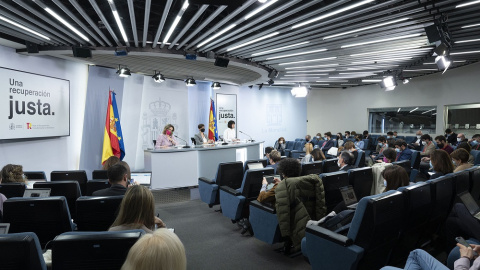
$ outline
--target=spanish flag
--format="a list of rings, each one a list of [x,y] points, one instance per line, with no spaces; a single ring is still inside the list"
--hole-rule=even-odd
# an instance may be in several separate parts
[[[107,109],[106,120],[104,132],[104,138],[102,156],[102,164],[111,156],[118,156],[122,161],[125,155],[125,150],[118,111],[115,97],[115,93],[113,91],[109,91],[109,97]]]
[[[208,136],[209,140],[212,140],[217,141],[218,139],[218,134],[217,121],[215,111],[215,107],[214,102],[215,101],[211,100],[210,108],[209,121],[209,131]]]

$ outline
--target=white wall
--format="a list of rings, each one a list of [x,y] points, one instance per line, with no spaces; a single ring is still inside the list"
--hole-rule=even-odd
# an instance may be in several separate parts
[[[38,140],[4,141],[0,141],[0,166],[10,163],[23,165],[25,171],[34,170],[43,170],[48,173],[54,170],[71,170],[79,168],[81,146],[86,93],[88,74],[88,66],[73,62],[42,56],[29,56],[17,54],[14,49],[0,46],[0,66],[23,71],[70,80],[70,136],[66,137],[43,139]]]
[[[334,133],[349,130],[362,131],[368,129],[368,108],[395,107],[437,106],[436,134],[444,134],[444,106],[455,104],[480,103],[480,95],[478,78],[480,77],[480,62],[467,66],[449,70],[442,75],[441,73],[415,78],[408,85],[399,84],[394,91],[385,92],[377,85],[350,88],[346,89],[323,89],[313,90],[309,93],[307,105],[307,114],[308,118],[307,133],[312,134],[330,131]]]

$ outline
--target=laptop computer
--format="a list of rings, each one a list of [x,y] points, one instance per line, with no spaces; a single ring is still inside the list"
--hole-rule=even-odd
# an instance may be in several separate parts
[[[247,164],[249,170],[250,169],[260,169],[264,168],[263,163],[259,162],[255,162],[257,163],[251,163]]]
[[[350,209],[356,209],[356,207],[358,204],[358,202],[353,188],[350,184],[349,186],[345,186],[340,188],[340,191],[346,207]]]
[[[49,188],[34,188],[32,189],[26,189],[23,195],[24,198],[37,197],[49,197],[51,192],[51,189]]]
[[[472,216],[479,220],[480,220],[480,208],[479,206],[471,194],[467,191],[464,192],[458,195],[461,200],[468,210]]]
[[[152,172],[132,172],[131,175],[132,179],[140,185],[143,185],[149,187],[151,186],[151,182]]]
[[[9,229],[10,225],[10,223],[0,223],[0,234],[8,234]]]
[[[47,180],[45,179],[34,179],[32,180],[28,179],[26,184],[26,188],[28,189],[32,189],[34,188],[33,185],[37,182],[47,182]]]

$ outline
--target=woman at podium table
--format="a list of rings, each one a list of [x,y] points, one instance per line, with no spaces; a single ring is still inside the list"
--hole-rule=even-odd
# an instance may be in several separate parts
[[[170,124],[167,124],[164,128],[162,134],[160,134],[157,138],[155,147],[156,149],[160,148],[164,148],[174,146],[178,143],[176,141],[174,138],[173,134],[174,130],[174,126]]]

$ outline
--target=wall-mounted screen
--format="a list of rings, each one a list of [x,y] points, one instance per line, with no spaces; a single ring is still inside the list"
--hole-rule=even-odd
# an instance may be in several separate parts
[[[424,134],[435,134],[436,130],[436,114],[437,116],[436,106],[426,106],[422,107],[404,107],[382,108],[369,108],[369,133],[380,133],[384,134],[390,131],[396,131],[401,134],[415,134],[418,130],[422,130]]]
[[[0,67],[0,140],[11,139],[38,138],[45,137],[68,136],[70,132],[70,109],[69,105],[70,89],[70,81],[21,71],[19,71]]]

